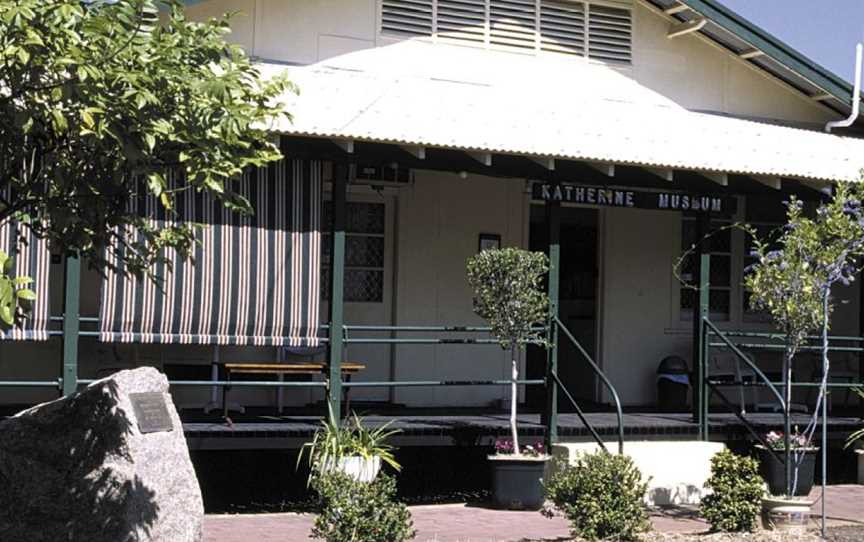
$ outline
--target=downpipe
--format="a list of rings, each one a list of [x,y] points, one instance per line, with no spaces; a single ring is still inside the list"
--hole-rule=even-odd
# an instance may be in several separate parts
[[[846,119],[827,123],[825,127],[826,132],[831,133],[834,128],[843,128],[851,126],[857,119],[859,115],[861,96],[862,59],[862,50],[864,50],[864,46],[860,42],[856,47],[856,54],[855,75],[854,88],[852,100],[852,110],[850,116]]]

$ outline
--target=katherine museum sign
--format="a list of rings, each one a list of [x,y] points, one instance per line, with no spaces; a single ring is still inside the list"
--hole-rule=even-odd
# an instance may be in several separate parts
[[[720,214],[733,214],[737,203],[734,198],[715,195],[702,195],[674,192],[665,192],[643,191],[561,183],[534,182],[532,188],[532,196],[534,200],[555,201],[607,207],[616,207],[680,211],[706,212]]]

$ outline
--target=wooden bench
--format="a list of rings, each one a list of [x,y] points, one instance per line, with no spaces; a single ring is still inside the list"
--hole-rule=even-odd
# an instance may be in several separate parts
[[[227,362],[220,364],[225,368],[226,380],[230,383],[232,374],[265,374],[278,376],[304,374],[310,375],[327,374],[330,368],[326,363],[320,362],[250,363]],[[350,382],[351,376],[366,368],[365,364],[353,362],[342,362],[341,367],[342,375],[346,377],[346,381]],[[222,405],[223,417],[228,418],[228,396],[230,385],[223,387]],[[350,406],[349,389],[344,387],[345,409],[347,413]]]

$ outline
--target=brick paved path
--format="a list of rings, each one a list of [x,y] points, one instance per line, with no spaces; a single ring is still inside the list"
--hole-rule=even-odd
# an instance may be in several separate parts
[[[537,512],[512,512],[465,505],[432,505],[411,507],[418,542],[516,542],[527,539],[534,540],[560,541],[568,539],[568,526],[563,518],[546,519]],[[315,516],[307,514],[262,514],[258,515],[208,515],[205,520],[205,542],[289,542],[307,540]],[[854,523],[864,526],[864,485],[829,486],[826,501],[831,524]],[[655,530],[666,532],[698,532],[707,530],[707,524],[695,517],[693,510],[676,508],[652,512],[652,520]],[[818,498],[820,490],[814,489],[813,498]],[[813,510],[814,516],[819,514],[819,504]]]

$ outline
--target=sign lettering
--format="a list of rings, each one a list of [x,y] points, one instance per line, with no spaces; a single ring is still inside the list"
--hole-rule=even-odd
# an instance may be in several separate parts
[[[597,206],[682,211],[703,212],[728,215],[735,213],[736,203],[735,198],[719,195],[700,195],[672,192],[654,192],[559,183],[551,183],[535,182],[532,187],[532,195],[534,199],[546,201],[556,201]]]

